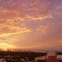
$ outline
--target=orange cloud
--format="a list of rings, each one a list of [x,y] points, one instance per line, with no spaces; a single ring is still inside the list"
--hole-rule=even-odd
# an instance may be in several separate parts
[[[8,1],[1,0],[0,3],[0,44],[1,48],[4,48],[5,49],[9,47],[10,48],[15,48],[15,45],[20,48],[38,48],[36,47],[41,48],[46,48],[46,49],[50,47],[50,48],[53,47],[51,48],[55,47],[55,43],[57,42],[56,46],[58,46],[58,44],[61,45],[59,41],[56,41],[59,36],[61,36],[62,29],[61,31],[62,26],[61,28],[62,25],[61,23],[62,23],[62,21],[61,21],[62,20],[61,16],[62,14],[61,10],[62,8],[62,4],[59,3],[62,1],[58,0],[60,1],[56,0],[58,1],[54,0],[25,0],[27,1],[23,0],[6,0]],[[61,24],[61,26],[59,26],[60,24]],[[60,19],[61,17],[61,19],[60,21]]]
[[[18,34],[28,32],[32,32],[29,30],[24,30],[26,31],[22,31],[13,33],[2,33],[0,36],[8,36]]]
[[[9,43],[0,43],[0,49],[6,50],[9,49],[18,48],[16,46],[8,44]]]
[[[36,31],[41,33],[44,34],[46,33],[49,27],[50,26],[43,26],[41,25],[37,27]]]

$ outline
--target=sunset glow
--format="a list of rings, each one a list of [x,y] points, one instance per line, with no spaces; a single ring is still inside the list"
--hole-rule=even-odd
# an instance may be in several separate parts
[[[51,49],[61,50],[62,44],[62,0],[0,0],[0,48],[2,49],[6,49],[4,50],[9,49],[15,48],[24,49],[30,48],[33,49],[38,49],[45,50],[43,49],[49,50],[49,49],[53,50]]]
[[[7,50],[8,49],[12,49],[17,48],[15,46],[8,44],[4,43],[0,43],[0,49]]]

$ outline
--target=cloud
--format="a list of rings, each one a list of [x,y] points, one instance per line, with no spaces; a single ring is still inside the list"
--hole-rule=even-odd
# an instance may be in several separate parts
[[[11,49],[16,48],[16,46],[5,43],[0,43],[0,49],[6,50],[11,48],[13,48]]]
[[[49,49],[58,48],[58,50],[61,46],[62,44],[61,40],[62,42],[62,11],[61,13],[62,9],[62,3],[61,5],[62,0],[25,0],[27,1],[23,0],[1,0],[0,3],[0,42],[7,43],[9,43],[11,45],[15,45],[19,48],[37,48],[44,49],[42,48]]]

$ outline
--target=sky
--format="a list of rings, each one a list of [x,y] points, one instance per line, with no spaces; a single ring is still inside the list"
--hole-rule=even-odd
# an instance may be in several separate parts
[[[0,0],[0,49],[34,49],[49,50],[62,50],[61,46],[62,48],[62,0]]]

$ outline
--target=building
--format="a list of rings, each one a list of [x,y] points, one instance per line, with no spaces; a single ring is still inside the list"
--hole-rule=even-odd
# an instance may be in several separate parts
[[[56,52],[49,52],[48,51],[47,56],[46,62],[60,62],[60,61],[57,57],[57,56]]]
[[[36,61],[42,60],[40,61],[44,62],[61,62],[61,60],[62,56],[59,56],[55,53],[57,52],[49,52],[51,51],[47,52],[47,55],[45,56],[36,57],[35,60]]]

